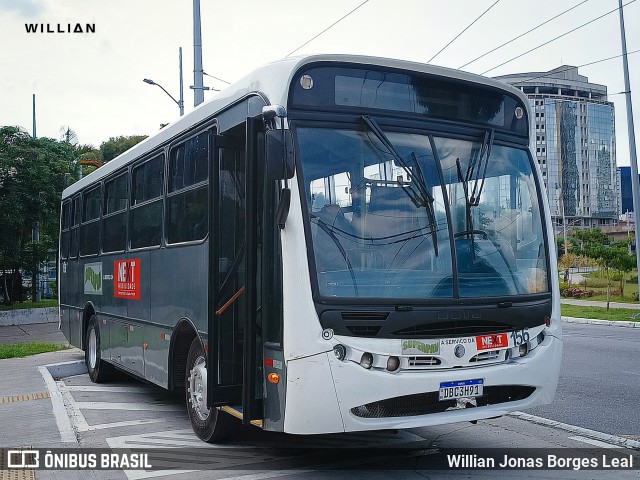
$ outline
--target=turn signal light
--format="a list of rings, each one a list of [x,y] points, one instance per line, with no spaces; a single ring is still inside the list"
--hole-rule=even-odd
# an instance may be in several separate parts
[[[528,352],[528,345],[525,341],[525,343],[522,343],[519,347],[519,353],[520,357],[524,357]]]
[[[268,381],[273,384],[278,384],[279,382],[279,375],[276,373],[269,373],[267,377]]]

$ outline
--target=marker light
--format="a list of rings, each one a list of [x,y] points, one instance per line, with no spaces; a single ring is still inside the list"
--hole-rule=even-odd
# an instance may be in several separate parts
[[[522,343],[519,347],[519,353],[520,357],[524,357],[528,352],[528,345],[525,341],[525,343]]]
[[[341,361],[345,358],[346,354],[346,350],[345,346],[341,344],[338,344],[333,347],[333,351],[337,359]]]
[[[269,373],[267,377],[268,381],[273,384],[278,384],[279,382],[279,375],[276,373]]]
[[[387,361],[387,367],[386,367],[388,371],[395,371],[399,368],[400,364],[400,359],[396,356],[390,356]]]
[[[546,316],[545,319],[545,323],[546,327],[550,327],[551,323],[551,319],[550,316]]]
[[[368,352],[364,352],[362,356],[360,361],[360,365],[364,368],[369,369],[372,367],[373,361],[373,355]]]

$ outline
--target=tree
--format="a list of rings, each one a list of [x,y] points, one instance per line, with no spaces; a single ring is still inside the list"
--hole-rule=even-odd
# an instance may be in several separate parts
[[[59,219],[60,199],[62,190],[77,179],[77,155],[73,146],[67,143],[45,138],[34,139],[26,132],[16,127],[0,127],[0,268],[3,274],[3,281],[0,287],[5,303],[11,303],[14,298],[8,279],[16,277],[22,271],[29,273],[34,271],[36,265],[45,258],[48,250],[54,248],[57,243]],[[32,242],[32,229],[37,222],[40,234],[39,242]]]
[[[148,137],[145,135],[134,135],[132,136],[126,136],[110,137],[108,141],[103,142],[100,146],[100,151],[102,154],[102,160],[106,163],[137,144]]]
[[[634,258],[628,254],[628,241],[613,241],[599,229],[593,229],[577,230],[574,234],[577,239],[582,242],[582,249],[584,254],[596,260],[604,268],[607,281],[607,309],[609,309],[610,299],[610,289],[611,285],[610,270],[612,268],[622,271],[630,271],[633,267]]]

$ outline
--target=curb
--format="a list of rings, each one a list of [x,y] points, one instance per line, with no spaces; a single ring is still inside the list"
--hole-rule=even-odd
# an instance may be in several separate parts
[[[52,405],[52,412],[60,434],[60,439],[62,443],[72,443],[78,446],[79,442],[71,421],[64,398],[57,385],[56,381],[64,376],[80,374],[87,370],[82,361],[71,361],[61,363],[38,366],[38,370],[42,376],[50,397]]]
[[[58,307],[43,307],[45,308],[22,309],[9,310],[5,311],[0,311],[0,326],[35,324],[46,323],[57,323],[59,320],[59,311]]]
[[[640,442],[632,439],[604,433],[589,429],[568,424],[533,415],[517,411],[507,414],[510,416],[534,423],[539,425],[546,426],[563,430],[569,433],[578,434],[623,448],[629,448],[636,449],[640,448]]]
[[[624,321],[615,321],[594,319],[590,319],[575,317],[570,317],[562,316],[561,319],[568,323],[589,324],[611,326],[623,327],[632,328],[640,328],[640,322]]]

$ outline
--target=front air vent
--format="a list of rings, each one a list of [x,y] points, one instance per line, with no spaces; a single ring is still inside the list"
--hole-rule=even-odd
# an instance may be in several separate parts
[[[345,327],[355,336],[370,337],[374,337],[377,335],[381,328],[380,326],[364,325],[355,325]]]
[[[441,360],[439,358],[431,356],[414,356],[408,358],[408,363],[409,367],[417,368],[422,367],[426,367],[437,366],[441,364]]]
[[[503,332],[514,328],[507,324],[489,321],[477,322],[466,320],[464,321],[452,321],[432,323],[413,326],[392,332],[390,336],[411,337],[419,336],[425,338],[452,337],[458,336],[483,335]]]
[[[503,352],[501,355],[501,350],[494,350],[490,351],[487,351],[479,353],[473,357],[468,361],[471,363],[486,362],[504,360],[505,356]]]
[[[386,320],[389,315],[389,312],[358,311],[347,311],[341,313],[342,319],[348,321],[382,321]]]
[[[385,399],[352,408],[350,412],[354,415],[361,418],[383,418],[417,416],[467,408],[467,402],[453,400],[439,401],[439,393],[435,391]],[[485,387],[483,396],[475,398],[478,407],[518,401],[526,399],[535,391],[535,387],[520,385],[505,385]]]

